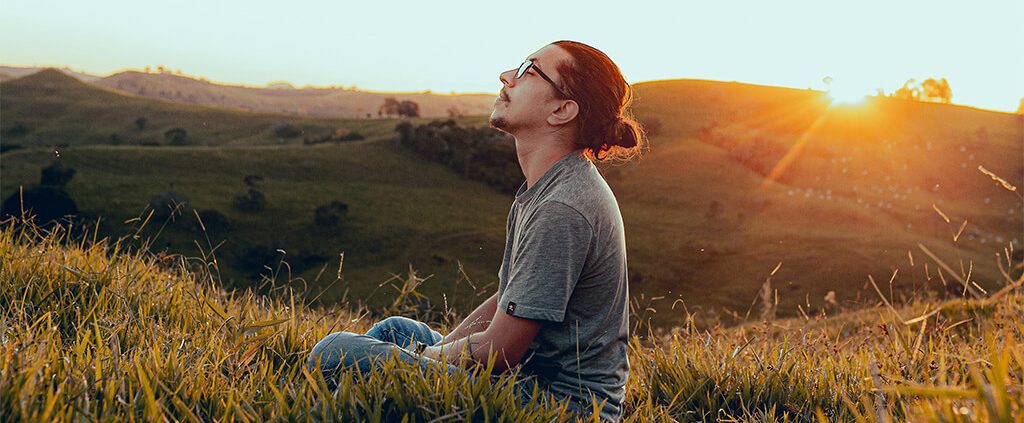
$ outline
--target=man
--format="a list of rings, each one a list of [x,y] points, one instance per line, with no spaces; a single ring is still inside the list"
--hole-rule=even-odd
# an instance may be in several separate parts
[[[635,121],[623,114],[630,100],[630,90],[616,65],[603,53],[582,43],[561,40],[539,49],[517,68],[501,73],[499,79],[503,85],[490,117],[490,126],[514,136],[518,159],[526,180],[517,192],[508,217],[506,243],[497,292],[479,306],[455,329],[444,338],[421,322],[394,316],[376,324],[365,336],[342,332],[330,335],[314,347],[310,365],[318,361],[325,373],[343,364],[365,371],[373,364],[359,358],[397,353],[404,359],[421,363],[437,360],[448,363],[452,371],[495,359],[494,372],[502,372],[520,366],[522,374],[532,377],[557,400],[569,399],[572,411],[589,414],[595,402],[600,405],[600,417],[611,421],[621,419],[624,388],[628,374],[628,291],[624,228],[616,199],[592,161],[636,156],[644,139]],[[342,358],[339,350],[347,350],[349,359]]]

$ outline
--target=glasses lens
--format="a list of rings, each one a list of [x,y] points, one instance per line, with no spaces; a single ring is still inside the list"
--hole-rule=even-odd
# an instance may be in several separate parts
[[[524,73],[532,66],[532,62],[531,60],[527,60],[522,63],[517,72],[515,76],[516,80],[517,79],[521,78]]]

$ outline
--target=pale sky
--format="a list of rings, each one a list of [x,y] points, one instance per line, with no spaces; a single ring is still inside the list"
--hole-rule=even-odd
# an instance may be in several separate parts
[[[570,38],[604,50],[620,67],[629,82],[678,78],[696,78],[826,90],[823,78],[830,75],[834,89],[872,95],[878,87],[891,92],[909,79],[947,78],[953,91],[953,103],[1014,112],[1024,96],[1024,0],[984,1],[746,1],[582,2],[517,0],[500,2],[470,1],[292,1],[273,4],[255,1],[80,1],[4,0],[0,5],[0,64],[21,66],[58,65],[104,76],[122,69],[163,66],[220,82],[259,85],[283,79],[297,85],[341,85],[381,91],[498,92],[498,72],[517,66],[528,55],[551,41]]]

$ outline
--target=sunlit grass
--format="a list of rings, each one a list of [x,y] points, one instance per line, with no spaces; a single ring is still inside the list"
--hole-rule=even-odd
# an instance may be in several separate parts
[[[471,383],[463,377],[429,378],[400,361],[385,362],[382,371],[367,378],[343,372],[337,390],[329,392],[321,374],[304,371],[308,352],[319,338],[336,330],[365,331],[375,319],[389,312],[410,312],[397,300],[389,310],[314,309],[286,292],[268,298],[248,291],[223,292],[212,281],[212,259],[163,258],[128,248],[125,243],[69,236],[63,227],[47,229],[7,221],[0,233],[0,421],[135,420],[208,420],[511,421],[564,421],[571,417],[555,403],[521,404],[512,393],[511,379]],[[710,420],[829,421],[1010,421],[1024,411],[1024,325],[1020,320],[1024,307],[1020,276],[989,296],[926,302],[900,307],[882,306],[832,317],[767,321],[730,328],[699,329],[691,323],[658,338],[638,329],[630,339],[631,372],[625,403],[626,421],[706,421]],[[403,296],[414,296],[421,279],[412,272],[404,282]],[[458,319],[425,315],[419,316],[445,327]]]

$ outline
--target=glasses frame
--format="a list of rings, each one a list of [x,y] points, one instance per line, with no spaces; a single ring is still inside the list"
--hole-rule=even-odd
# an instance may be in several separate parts
[[[532,59],[527,59],[519,67],[515,75],[515,79],[521,79],[522,76],[526,74],[529,69],[532,68],[546,81],[551,84],[562,97],[566,99],[571,99],[571,96],[567,95],[560,87],[537,66]]]

